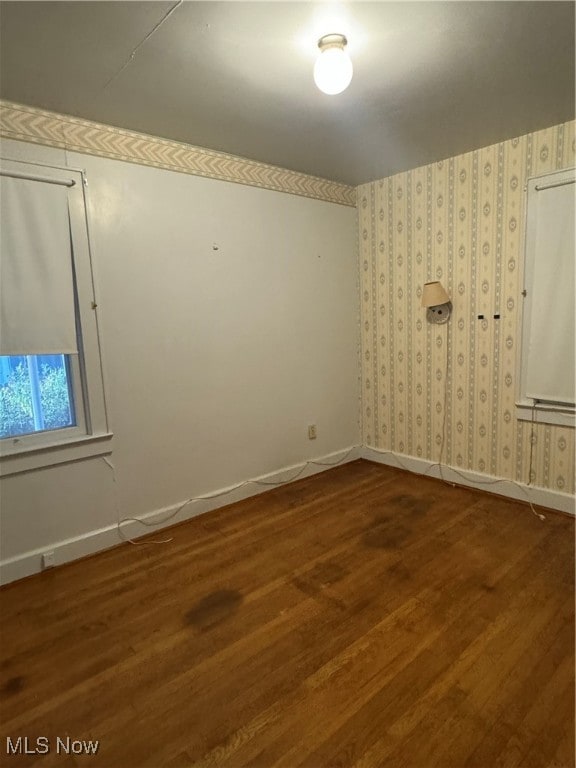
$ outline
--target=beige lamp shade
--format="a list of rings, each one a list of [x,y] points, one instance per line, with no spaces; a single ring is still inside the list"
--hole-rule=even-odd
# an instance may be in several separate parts
[[[447,293],[442,285],[439,281],[434,281],[432,282],[425,283],[422,295],[422,307],[432,307],[442,305],[447,303],[450,301]]]

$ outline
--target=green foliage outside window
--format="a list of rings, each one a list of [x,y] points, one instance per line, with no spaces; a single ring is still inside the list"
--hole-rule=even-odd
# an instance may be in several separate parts
[[[30,380],[27,366],[21,363],[11,372],[5,384],[0,387],[0,437],[31,433],[35,432]],[[69,426],[72,421],[66,372],[65,367],[55,367],[45,364],[40,367],[40,397],[44,419],[44,429],[49,430]]]

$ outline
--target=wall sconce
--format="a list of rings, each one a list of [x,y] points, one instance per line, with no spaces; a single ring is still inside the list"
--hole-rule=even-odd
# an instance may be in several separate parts
[[[333,95],[340,93],[346,89],[351,81],[353,73],[353,65],[345,49],[348,40],[341,34],[329,34],[320,38],[318,45],[320,53],[314,67],[314,79],[317,86],[324,94]]]
[[[437,281],[425,283],[422,295],[422,307],[427,307],[427,319],[431,322],[437,324],[443,324],[447,322],[451,314],[452,306],[448,295],[441,283]]]

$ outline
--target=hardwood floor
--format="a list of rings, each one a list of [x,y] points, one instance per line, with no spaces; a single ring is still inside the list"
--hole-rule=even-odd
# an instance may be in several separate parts
[[[540,522],[525,505],[364,461],[357,461],[194,519],[173,529],[174,540],[165,546],[124,546],[1,589],[2,634],[0,764],[4,766],[202,766],[319,767],[453,768],[544,768],[574,766],[574,521],[552,512]],[[56,738],[100,741],[97,755],[58,754]],[[36,748],[38,736],[51,740],[48,754],[6,755],[8,736],[15,747],[19,736],[29,736],[28,749]]]

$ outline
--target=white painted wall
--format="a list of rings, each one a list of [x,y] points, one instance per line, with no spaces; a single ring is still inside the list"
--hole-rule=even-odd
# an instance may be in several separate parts
[[[96,273],[110,419],[115,438],[116,490],[103,459],[93,459],[5,478],[2,483],[2,561],[8,561],[8,572],[20,575],[39,565],[38,552],[106,528],[110,534],[99,545],[110,544],[118,506],[122,516],[139,516],[198,495],[358,444],[358,308],[354,209],[300,197],[16,142],[2,142],[2,157],[15,157],[86,169],[89,183],[89,219]],[[307,424],[318,424],[318,440],[308,441]],[[80,549],[61,547],[61,559],[77,555]]]

